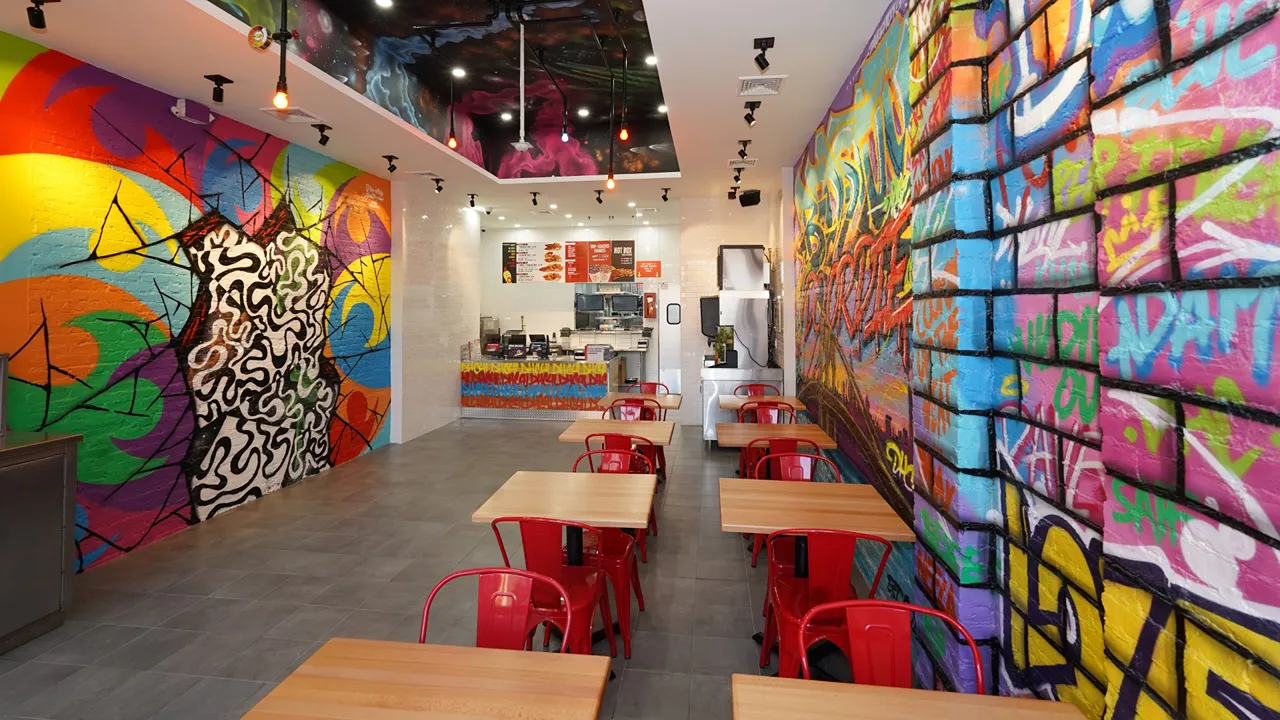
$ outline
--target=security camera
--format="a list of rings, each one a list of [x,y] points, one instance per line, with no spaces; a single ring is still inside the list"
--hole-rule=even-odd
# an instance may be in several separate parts
[[[487,215],[491,215],[493,211],[491,207],[489,207],[485,209],[486,216]]]

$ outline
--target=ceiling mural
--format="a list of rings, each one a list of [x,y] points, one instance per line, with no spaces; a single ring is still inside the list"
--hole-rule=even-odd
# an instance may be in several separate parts
[[[652,51],[642,0],[558,0],[554,1],[462,0],[430,3],[396,0],[386,9],[373,0],[287,0],[290,26],[301,37],[288,50],[444,143],[449,135],[451,90],[457,152],[501,178],[598,175],[609,172],[611,77],[614,84],[615,124],[622,120],[625,69],[627,141],[617,140],[614,149],[615,174],[673,172],[679,169],[666,116],[657,67],[646,63]],[[215,5],[251,26],[277,27],[280,0],[209,0]],[[526,28],[526,141],[534,147],[524,153],[511,146],[520,136],[519,68],[521,20]],[[454,78],[453,68],[465,69],[465,77]],[[568,142],[561,140],[567,125]],[[306,98],[296,100],[305,109]]]

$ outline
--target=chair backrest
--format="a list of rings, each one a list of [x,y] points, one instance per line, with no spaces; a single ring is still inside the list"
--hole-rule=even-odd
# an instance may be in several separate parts
[[[582,523],[546,518],[508,516],[495,519],[490,524],[497,541],[506,567],[512,567],[499,526],[503,524],[518,524],[522,541],[526,569],[546,576],[558,582],[564,583],[564,558],[563,553],[564,531],[567,527],[581,529],[584,535],[584,547],[599,543],[602,533],[599,529]],[[535,585],[533,596],[536,607],[555,607],[555,597]],[[597,570],[601,569],[601,557],[595,553],[585,555],[595,566]]]
[[[796,423],[796,416],[793,409],[787,404],[775,401],[760,401],[752,400],[744,403],[738,410],[738,422],[753,422],[763,424],[781,424],[785,422]]]
[[[794,452],[771,453],[760,458],[751,474],[752,478],[763,478],[764,463],[769,462],[769,479],[784,481],[814,481],[816,474],[816,468],[819,463],[825,463],[831,470],[835,478],[839,479],[840,474],[836,465],[829,459],[822,455]]]
[[[458,571],[445,577],[432,589],[425,603],[420,624],[419,643],[425,643],[431,606],[438,592],[449,583],[463,577],[478,576],[476,647],[515,650],[523,650],[527,639],[537,626],[539,621],[532,619],[534,588],[540,586],[541,593],[551,597],[558,597],[565,612],[565,622],[563,627],[556,626],[568,637],[573,620],[567,591],[559,582],[542,574],[508,567],[504,568],[481,568]],[[561,652],[567,652],[569,643],[562,643]]]
[[[630,386],[627,392],[636,392],[644,394],[671,394],[668,388],[664,383],[654,382],[640,382]]]
[[[584,438],[587,451],[603,449],[608,450],[620,450],[640,452],[644,457],[646,463],[633,466],[631,472],[648,474],[652,472],[653,461],[649,458],[656,458],[656,446],[647,438],[641,436],[618,433],[593,433]],[[600,447],[594,447],[592,441],[599,438]],[[595,459],[590,459],[589,463],[594,465]]]
[[[891,544],[881,537],[859,532],[824,529],[791,528],[770,533],[766,539],[771,564],[782,561],[787,552],[776,546],[784,536],[805,536],[808,541],[808,575],[809,597],[813,604],[841,601],[856,598],[851,582],[851,577],[854,570],[854,554],[858,540],[880,544],[883,549],[878,568],[869,592],[872,597],[877,590],[891,550]]]
[[[816,616],[842,612],[848,630],[850,658],[854,679],[858,684],[911,688],[912,684],[911,650],[912,646],[911,619],[913,614],[927,615],[944,622],[959,632],[969,647],[974,661],[976,694],[986,694],[981,655],[972,637],[964,626],[951,617],[934,609],[899,602],[878,600],[852,600],[817,605],[807,612],[799,626],[800,654],[803,677],[809,679],[810,672],[805,654],[807,629]]]
[[[736,386],[733,392],[735,396],[743,395],[750,396],[761,396],[769,394],[768,391],[771,390],[773,395],[781,395],[780,391],[777,387],[770,384],[756,383],[748,383]]]
[[[613,401],[602,413],[602,419],[641,420],[657,420],[661,417],[662,411],[661,405],[655,400],[644,398],[620,398]]]
[[[820,450],[815,441],[803,438],[764,437],[762,438],[755,438],[749,441],[744,452],[749,457],[760,457],[765,454],[774,454],[798,452],[801,445],[811,448],[816,455]],[[761,475],[757,472],[753,472],[756,468],[748,468],[748,477],[766,479],[779,475],[781,469],[772,463],[769,467],[770,475]]]
[[[590,450],[582,454],[575,460],[572,471],[576,473],[579,469],[579,465],[584,459],[588,460],[588,472],[594,472],[612,474],[625,474],[635,472],[646,474],[652,474],[652,469],[649,460],[641,454],[629,449],[620,449],[606,448]],[[595,468],[598,460],[599,468]]]

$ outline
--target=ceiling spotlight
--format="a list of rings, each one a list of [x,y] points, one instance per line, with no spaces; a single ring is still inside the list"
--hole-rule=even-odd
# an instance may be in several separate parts
[[[514,225],[515,228],[521,228],[521,225],[517,223],[517,224]]]
[[[651,223],[649,221],[645,221],[644,220],[643,225],[647,226]]]
[[[743,159],[748,158],[747,147],[751,144],[751,140],[742,140],[738,142],[741,146],[741,148],[738,152],[738,156]]]
[[[312,124],[312,127],[319,131],[319,144],[322,146],[326,146],[331,138],[327,135],[327,131],[333,129],[329,126],[322,123]]]
[[[665,114],[669,111],[667,105],[663,104],[658,106],[657,111],[661,114]]]
[[[513,118],[512,114],[508,112],[502,112],[500,118],[504,121],[511,121]]]
[[[668,194],[671,188],[662,188],[663,192],[661,198],[664,202],[668,202],[669,200]]]
[[[435,185],[435,193],[443,193],[443,184],[444,180],[441,178],[433,178]]]
[[[774,37],[756,38],[752,47],[760,51],[754,58],[755,63],[761,73],[765,72],[769,69],[770,64],[766,56],[767,50],[774,47]]]
[[[582,107],[577,110],[578,116],[583,118],[588,117],[589,111],[586,107]]]
[[[737,198],[737,192],[740,186],[734,186],[729,189],[728,194],[728,199],[733,200]]]
[[[549,205],[550,210],[554,210],[558,209],[558,205],[554,203],[553,203]]]
[[[637,211],[635,214],[636,217],[643,217],[643,212],[641,212]]]
[[[37,30],[45,30],[47,26],[43,9],[41,6],[48,0],[32,0],[32,6],[27,8],[28,21],[31,28]]]
[[[615,189],[616,185],[614,175],[611,171],[607,177],[606,184],[606,188],[610,190]]]
[[[204,78],[212,82],[214,85],[212,92],[212,101],[215,103],[222,103],[224,100],[224,90],[223,86],[229,84],[233,84],[234,81],[219,74],[204,75]]]
[[[385,9],[390,9],[393,5],[393,0],[375,0],[375,4],[379,7]]]
[[[476,200],[477,194],[471,193],[468,194],[469,200],[469,205],[472,209],[476,207]]]
[[[596,202],[599,204],[603,204],[602,193],[603,195],[604,190],[596,190]]]
[[[565,218],[568,219],[572,219],[574,215],[570,214],[565,214]]]
[[[506,219],[505,216],[501,216],[501,214],[498,218],[498,220],[503,221]]]
[[[650,55],[645,58],[645,64],[649,66],[656,66],[658,61],[655,55]]]
[[[399,157],[392,155],[384,155],[383,158],[387,160],[388,164],[388,168],[387,169],[389,174],[395,172],[397,168],[394,162]]]
[[[459,67],[454,67],[451,71],[453,77],[458,78],[462,78],[466,76],[466,72],[463,68]]]
[[[734,175],[734,182],[737,183],[741,181],[742,168],[739,168]]]
[[[584,222],[580,222],[576,225],[579,227],[584,227],[585,225],[585,223]]]
[[[753,127],[756,123],[755,112],[761,105],[761,101],[747,101],[744,106],[748,111],[744,116],[745,121],[749,127]]]
[[[629,208],[632,208],[636,207],[636,203],[634,202],[629,202],[628,205]]]
[[[532,205],[536,207],[538,204],[538,199],[539,192],[529,192],[532,196]]]

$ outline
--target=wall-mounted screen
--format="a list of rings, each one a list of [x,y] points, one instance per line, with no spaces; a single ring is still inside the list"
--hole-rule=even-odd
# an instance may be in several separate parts
[[[612,296],[612,308],[614,312],[639,312],[641,309],[641,297],[634,295],[621,294]]]
[[[604,297],[601,295],[585,294],[577,294],[575,298],[575,309],[579,312],[600,311],[604,311]]]

